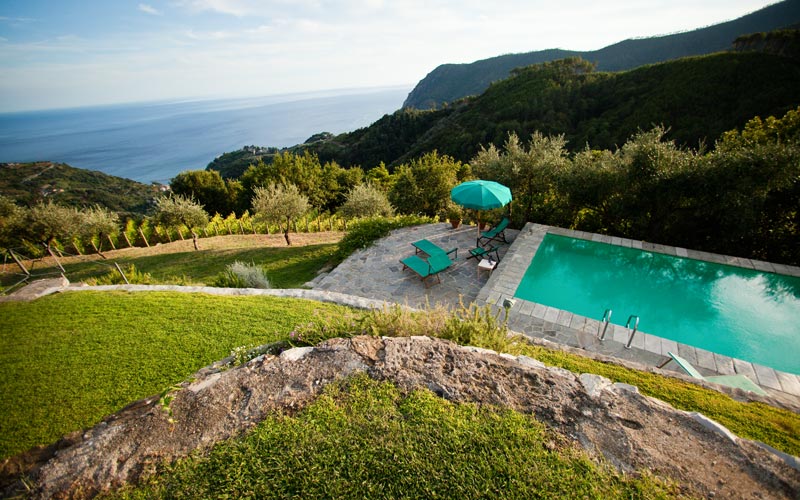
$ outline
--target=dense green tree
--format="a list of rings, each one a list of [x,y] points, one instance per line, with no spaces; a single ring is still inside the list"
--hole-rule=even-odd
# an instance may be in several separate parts
[[[307,213],[310,207],[308,199],[305,195],[301,194],[297,186],[291,184],[285,185],[272,183],[265,187],[257,187],[252,201],[252,206],[255,217],[279,224],[283,232],[287,245],[292,245],[289,233],[292,220],[296,219]]]
[[[247,169],[240,179],[242,183],[243,195],[251,200],[254,195],[256,188],[276,184],[295,185],[301,194],[307,197],[312,206],[329,210],[342,203],[346,192],[361,181],[364,173],[359,169],[344,169],[333,161],[321,164],[317,155],[306,151],[301,155],[286,151],[280,154],[275,155],[270,163],[261,161]]]
[[[409,165],[402,165],[395,171],[392,188],[389,194],[389,199],[399,212],[408,214],[419,213],[431,216],[437,216],[446,206],[449,199],[451,189],[456,185],[458,173],[465,169],[463,164],[446,155],[440,155],[434,151],[411,161]]]
[[[385,164],[382,161],[379,165],[368,170],[366,174],[366,179],[374,186],[386,193],[390,192],[392,180],[391,175]]]
[[[388,217],[394,215],[394,210],[384,192],[374,186],[370,183],[366,183],[355,186],[348,194],[345,203],[340,207],[339,212],[344,216],[349,218],[379,216]]]
[[[156,203],[156,211],[152,218],[154,222],[168,228],[173,228],[180,229],[181,225],[187,227],[191,232],[193,239],[193,243],[195,250],[199,250],[198,243],[198,235],[195,229],[208,224],[208,215],[201,205],[191,198],[181,195],[173,195],[171,196],[163,196],[158,199]]]
[[[209,214],[219,214],[225,216],[234,211],[233,200],[221,175],[215,170],[194,170],[182,172],[172,179],[170,186],[173,193],[196,200]]]
[[[677,146],[675,141],[665,140],[666,130],[660,126],[650,130],[637,132],[621,148],[618,155],[618,160],[622,175],[618,178],[624,214],[617,223],[617,230],[636,234],[639,239],[654,241],[674,231],[675,224],[683,224],[681,210],[681,206],[686,203],[685,197],[691,193],[685,190],[692,188],[686,184],[687,175],[697,167],[698,157],[694,152]]]
[[[502,152],[493,146],[481,150],[470,163],[474,175],[480,178],[494,180],[511,188],[514,199],[512,206],[515,221],[519,223],[530,220],[559,222],[563,225],[564,217],[561,199],[557,195],[556,179],[570,164],[564,136],[546,136],[536,131],[527,145],[521,143],[516,134],[509,134]]]
[[[594,150],[587,148],[573,156],[570,168],[562,172],[557,181],[563,202],[570,207],[571,219],[569,227],[591,232],[608,233],[611,229],[611,223],[620,218],[622,197],[619,188],[621,175],[618,167],[618,156],[607,150]]]

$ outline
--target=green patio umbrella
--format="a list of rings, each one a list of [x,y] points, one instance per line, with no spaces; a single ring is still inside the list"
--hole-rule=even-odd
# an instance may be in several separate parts
[[[466,208],[477,210],[486,210],[503,207],[512,201],[512,196],[509,188],[503,185],[493,181],[481,180],[475,180],[462,183],[454,187],[451,191],[451,200],[457,204]]]

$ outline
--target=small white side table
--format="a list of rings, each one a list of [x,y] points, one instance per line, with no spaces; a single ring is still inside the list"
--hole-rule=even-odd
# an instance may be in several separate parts
[[[488,259],[482,259],[479,263],[477,267],[477,276],[480,277],[481,270],[487,271],[491,276],[492,271],[497,267],[498,262]]]

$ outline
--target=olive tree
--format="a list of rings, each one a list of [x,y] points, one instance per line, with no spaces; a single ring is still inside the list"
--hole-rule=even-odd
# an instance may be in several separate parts
[[[339,211],[343,216],[351,218],[359,217],[380,216],[388,217],[393,215],[394,211],[385,193],[370,183],[364,183],[356,186],[349,191],[345,203],[340,207]]]
[[[283,232],[287,245],[292,245],[289,233],[291,221],[304,215],[310,208],[308,198],[300,193],[298,188],[293,184],[276,184],[272,183],[265,187],[259,187],[255,188],[252,200],[252,208],[257,218],[277,223]]]
[[[182,225],[187,227],[190,231],[192,235],[195,250],[199,250],[197,241],[198,237],[197,233],[195,229],[208,224],[208,215],[201,205],[191,198],[180,195],[174,195],[172,196],[162,196],[157,201],[156,211],[152,218],[155,223],[162,225],[168,228],[175,228],[179,229]]]
[[[82,215],[76,208],[63,206],[49,201],[47,203],[41,202],[28,209],[25,214],[25,230],[31,238],[44,246],[51,253],[51,246],[56,239],[62,242],[71,241],[79,232],[82,222]]]
[[[0,246],[8,247],[12,247],[17,241],[25,211],[20,207],[15,204],[14,200],[6,196],[0,195]]]
[[[104,257],[102,253],[102,241],[104,237],[107,237],[115,233],[119,230],[119,218],[117,214],[103,207],[97,206],[84,210],[81,214],[82,219],[79,234],[83,239],[87,240],[94,246],[93,239],[96,235],[100,243],[95,249],[100,256]]]

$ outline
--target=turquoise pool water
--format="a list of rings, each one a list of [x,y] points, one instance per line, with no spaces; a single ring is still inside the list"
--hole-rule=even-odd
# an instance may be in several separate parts
[[[647,333],[794,374],[800,374],[800,278],[763,272],[555,235],[547,233],[516,292],[516,297],[599,320],[607,308],[613,310],[612,323],[624,325],[631,314],[640,316],[639,329]]]

